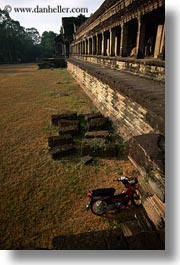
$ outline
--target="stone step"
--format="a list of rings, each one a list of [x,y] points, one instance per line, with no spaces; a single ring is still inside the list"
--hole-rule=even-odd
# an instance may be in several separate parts
[[[77,125],[71,125],[67,126],[60,126],[59,131],[58,129],[59,135],[65,134],[69,134],[73,136],[78,136],[80,133],[79,126]]]
[[[55,147],[66,144],[71,144],[73,143],[73,139],[71,135],[69,134],[62,134],[59,136],[54,136],[48,137],[48,146],[52,148],[53,147]]]
[[[91,119],[88,123],[88,130],[89,132],[96,131],[107,130],[111,129],[111,123],[108,119],[103,117],[104,118],[95,118]]]
[[[84,115],[85,120],[88,122],[92,119],[99,118],[103,118],[103,116],[100,112],[98,113],[89,113]]]
[[[63,119],[60,119],[58,122],[58,126],[64,127],[67,126],[79,126],[80,125],[80,121],[78,120]]]
[[[101,138],[108,139],[110,135],[110,132],[106,130],[104,131],[100,131],[90,132],[86,132],[85,134],[85,138],[89,139],[96,138]]]
[[[63,119],[70,120],[74,120],[78,119],[77,114],[77,112],[67,112],[65,113],[58,114],[56,115],[52,115],[51,118],[52,125],[58,126],[58,124],[59,120]]]
[[[76,150],[73,144],[67,144],[65,145],[64,145],[57,147],[52,148],[49,153],[50,153],[51,156],[53,160],[57,160],[65,156],[68,156],[75,153],[76,151]]]

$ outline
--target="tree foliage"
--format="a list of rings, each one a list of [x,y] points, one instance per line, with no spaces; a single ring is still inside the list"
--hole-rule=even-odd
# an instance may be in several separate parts
[[[12,19],[6,11],[0,9],[0,63],[7,63],[28,62],[32,62],[42,57],[52,57],[54,54],[54,38],[58,35],[51,31],[49,32],[45,31],[41,37],[38,31],[34,27],[26,29],[21,26],[19,22]]]
[[[47,32],[46,30],[45,32],[43,32],[41,40],[41,57],[46,57],[44,58],[52,57],[54,56],[55,50],[55,39],[57,35],[57,34],[51,31]]]

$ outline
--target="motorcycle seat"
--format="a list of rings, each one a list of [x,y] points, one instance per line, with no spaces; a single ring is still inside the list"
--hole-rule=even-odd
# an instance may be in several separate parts
[[[92,190],[92,192],[93,196],[110,196],[114,195],[115,191],[115,189],[113,188],[102,188],[104,189],[100,189]]]

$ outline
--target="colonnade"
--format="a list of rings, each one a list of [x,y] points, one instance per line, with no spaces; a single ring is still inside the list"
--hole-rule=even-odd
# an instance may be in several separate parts
[[[165,29],[164,22],[160,21],[158,22],[159,24],[155,25],[155,33],[154,40],[149,29],[149,33],[148,31],[147,23],[149,23],[145,16],[139,16],[126,23],[122,22],[116,23],[115,27],[106,28],[101,31],[94,34],[87,37],[76,40],[72,43],[71,48],[71,54],[90,55],[113,56],[120,56],[122,57],[131,56],[139,58],[142,58],[146,56],[152,56],[155,58],[164,58],[165,40]]]

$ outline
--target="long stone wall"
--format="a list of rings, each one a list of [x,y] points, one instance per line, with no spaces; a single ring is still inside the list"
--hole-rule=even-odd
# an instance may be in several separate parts
[[[125,95],[128,93],[121,93],[116,89],[106,82],[106,75],[96,73],[100,76],[97,77],[91,73],[81,65],[81,67],[73,61],[69,60],[68,65],[68,69],[72,75],[86,92],[93,102],[101,112],[112,120],[115,128],[121,134],[123,138],[127,140],[133,136],[145,134],[152,132],[161,133],[163,129],[160,128],[161,126],[158,129],[158,120],[156,124],[151,124],[149,117],[151,115],[153,120],[153,114],[145,107],[141,104],[134,100],[133,96],[132,97]],[[134,96],[138,96],[135,90],[130,92],[135,94]],[[123,84],[124,83],[120,84],[123,90]]]
[[[101,56],[81,55],[73,55],[73,59],[74,58],[92,63],[100,65],[104,67],[107,67],[111,69],[122,71],[134,74],[139,76],[144,77],[163,82],[165,82],[165,62],[161,60],[155,60],[157,61],[150,59],[146,60],[142,60],[133,58],[111,57]]]

